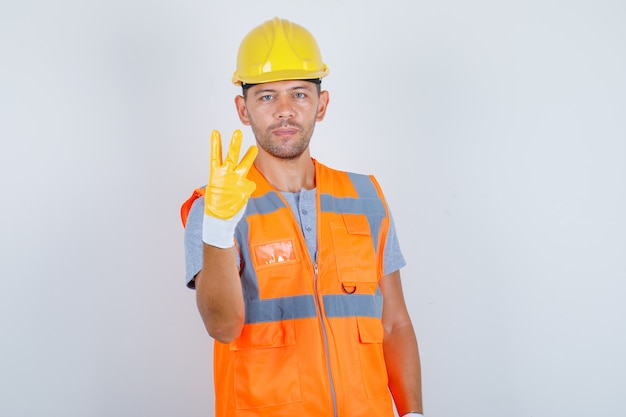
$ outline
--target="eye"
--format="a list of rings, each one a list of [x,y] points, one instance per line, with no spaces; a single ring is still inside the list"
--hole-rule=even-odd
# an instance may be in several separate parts
[[[269,94],[267,94],[260,97],[261,102],[262,101],[269,101],[274,98],[273,97],[273,96]]]
[[[294,92],[294,97],[297,98],[306,98],[306,94],[302,92],[296,92],[295,94]]]

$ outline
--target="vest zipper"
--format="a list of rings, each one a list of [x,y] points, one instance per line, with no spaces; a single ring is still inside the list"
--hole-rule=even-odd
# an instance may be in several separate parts
[[[314,291],[316,307],[318,312],[318,316],[320,327],[322,331],[324,349],[327,366],[327,370],[330,386],[330,391],[333,407],[333,416],[337,417],[337,407],[336,396],[330,362],[329,351],[326,329],[322,312],[318,288],[318,266],[316,262],[313,262],[314,278]]]
[[[303,231],[298,227],[299,223],[295,217],[292,209],[291,211],[291,216],[300,238],[300,243],[308,255],[313,267],[314,276],[313,277],[313,284],[314,298],[319,322],[322,332],[323,344],[327,368],[328,377],[330,385],[330,391],[333,408],[333,417],[338,417],[336,394],[331,369],[329,349],[326,328],[324,324],[324,318],[321,307],[320,292],[318,289],[318,266],[316,261],[312,259],[311,254],[308,254],[307,246]],[[316,222],[319,230],[320,211],[319,208],[319,198],[316,196],[316,205],[317,215]],[[284,203],[287,208],[291,208],[282,193],[278,192],[276,193]],[[317,244],[319,248],[319,241],[320,235],[316,230],[317,236]]]

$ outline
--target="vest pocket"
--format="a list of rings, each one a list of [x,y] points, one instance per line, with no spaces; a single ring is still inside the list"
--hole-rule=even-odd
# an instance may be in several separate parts
[[[299,261],[292,241],[290,238],[289,240],[277,241],[254,245],[252,253],[254,262],[257,269],[275,265],[283,265],[286,263],[294,263]]]
[[[342,214],[343,223],[336,222],[330,223],[330,227],[334,248],[337,269],[340,282],[345,283],[348,287],[352,287],[357,283],[376,283],[378,279],[376,271],[376,257],[374,249],[374,244],[368,220],[364,215],[348,214]]]
[[[384,335],[384,331],[380,319],[375,318],[358,316],[356,317],[359,334],[359,349],[360,359],[366,393],[369,398],[375,398],[384,395],[388,395],[388,381],[382,345]]]
[[[295,340],[294,324],[290,321],[251,324],[245,325],[241,336],[231,344],[231,348],[234,352],[234,385],[236,405],[238,409],[248,409],[293,403],[301,401],[301,396]]]

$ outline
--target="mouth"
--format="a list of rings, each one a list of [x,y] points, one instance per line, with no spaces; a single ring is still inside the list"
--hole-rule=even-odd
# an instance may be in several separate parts
[[[272,130],[272,134],[276,136],[283,137],[290,136],[295,134],[300,130],[296,127],[288,126],[282,126]]]

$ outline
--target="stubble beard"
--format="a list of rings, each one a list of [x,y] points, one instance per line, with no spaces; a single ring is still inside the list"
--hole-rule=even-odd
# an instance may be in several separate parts
[[[250,124],[259,147],[272,156],[278,159],[287,160],[294,160],[300,157],[307,149],[309,145],[314,129],[315,122],[306,126],[291,122],[287,123],[283,122],[268,127],[265,131],[261,131],[256,125]],[[272,140],[272,131],[282,127],[292,127],[298,129],[297,140],[293,142],[293,138],[287,141]]]

